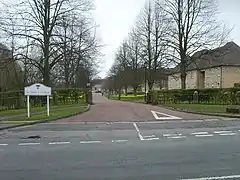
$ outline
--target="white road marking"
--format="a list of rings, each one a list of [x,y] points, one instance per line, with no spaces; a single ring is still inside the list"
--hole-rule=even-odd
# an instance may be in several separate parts
[[[220,180],[229,179],[233,179],[240,178],[240,175],[232,175],[230,176],[224,176],[214,177],[210,177],[196,178],[184,179],[180,179],[183,180]]]
[[[144,139],[144,141],[159,140],[159,138],[147,138],[149,139]]]
[[[8,144],[0,144],[0,146],[8,146]]]
[[[208,132],[195,132],[190,134],[194,135],[201,135],[208,134]]]
[[[40,143],[20,143],[17,145],[21,146],[25,146],[36,145],[40,145]]]
[[[211,137],[215,135],[212,134],[198,134],[200,135],[195,135],[195,137]]]
[[[170,137],[167,138],[171,139],[179,139],[187,137],[185,136],[174,136]]]
[[[152,135],[148,136],[142,136],[145,138],[150,138],[157,137],[155,135]]]
[[[133,123],[134,126],[138,134],[140,140],[144,140],[143,136],[142,136],[138,127],[136,123]]]
[[[152,113],[155,119],[160,120],[167,120],[178,119],[182,119],[182,118],[174,116],[168,114],[162,113],[155,111],[151,110]],[[166,117],[158,117],[157,113],[158,114],[165,116]]]
[[[214,131],[214,133],[218,134],[227,133],[232,133],[232,131]]]
[[[157,124],[168,123],[164,121],[140,121],[136,122],[132,121],[128,121],[116,122],[118,121],[108,122],[97,121],[95,122],[71,122],[71,124],[108,124],[106,123],[115,124],[130,124],[134,123],[145,124],[143,123],[150,124]],[[171,121],[171,123],[190,122],[205,122],[218,121],[221,119],[209,119],[199,120],[195,119],[197,120],[187,120]],[[69,126],[69,123],[63,122],[57,122],[59,123],[53,122],[55,123],[47,123],[50,124],[54,124],[52,125],[61,124],[68,124]]]
[[[124,142],[128,142],[128,140],[112,140],[112,143],[119,143]]]
[[[177,136],[182,136],[182,134],[163,134],[164,137]]]
[[[235,133],[223,133],[218,135],[222,136],[232,136],[237,134]]]
[[[60,145],[64,144],[68,144],[72,143],[68,141],[66,142],[53,142],[47,143],[50,145]]]
[[[103,141],[80,141],[80,144],[88,144],[101,143]]]

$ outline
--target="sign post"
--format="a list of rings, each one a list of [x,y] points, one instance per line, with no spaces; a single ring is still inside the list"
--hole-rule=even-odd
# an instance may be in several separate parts
[[[34,84],[30,86],[25,87],[24,92],[25,96],[27,96],[27,116],[29,119],[30,115],[30,96],[46,96],[47,98],[47,116],[50,116],[50,107],[49,96],[51,96],[51,87],[48,87],[42,84],[38,83]]]
[[[30,96],[28,94],[27,99],[27,113],[28,119],[30,116],[30,101],[29,103],[30,99]]]
[[[49,105],[49,96],[47,96],[47,116],[50,116],[50,111],[49,108],[50,110]]]

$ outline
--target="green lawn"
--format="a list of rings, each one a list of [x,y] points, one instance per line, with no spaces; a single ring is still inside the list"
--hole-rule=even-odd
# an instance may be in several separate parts
[[[179,109],[195,111],[199,112],[212,113],[226,113],[226,107],[228,106],[224,105],[215,105],[199,104],[165,104],[164,106],[175,108],[179,108]]]
[[[49,118],[46,114],[46,112],[39,114],[33,115],[29,118],[25,117],[16,117],[8,118],[8,119],[3,121],[3,123],[7,123],[22,122],[29,122],[41,120],[56,118],[60,118],[65,117],[79,113],[84,112],[86,110],[87,106],[80,105],[76,105],[71,107],[66,107],[66,109],[60,108],[56,108],[52,111],[50,111],[50,115]]]
[[[8,110],[0,111],[0,116],[9,116],[14,115],[23,114],[27,113],[27,109],[26,108],[24,109],[16,109]],[[34,107],[30,109],[31,113],[33,113],[41,111],[46,111],[46,106],[42,107]],[[76,105],[60,105],[58,106],[50,106],[50,111],[55,109],[62,108],[66,108],[71,107]]]

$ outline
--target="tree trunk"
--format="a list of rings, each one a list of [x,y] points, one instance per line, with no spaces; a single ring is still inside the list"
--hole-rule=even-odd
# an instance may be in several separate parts
[[[181,72],[181,89],[186,89],[186,72]]]
[[[50,79],[49,68],[49,64],[48,59],[46,62],[45,60],[44,72],[43,77],[43,81],[44,85],[49,86],[50,86]]]
[[[127,97],[128,91],[128,87],[127,86],[123,87],[125,88],[125,94]]]
[[[187,67],[186,63],[186,59],[185,56],[186,58],[185,54],[181,56],[181,63],[180,67],[181,71],[181,76],[180,74],[181,78],[180,76],[181,80],[181,89],[186,89],[186,75],[187,77],[186,70],[186,65]]]
[[[45,25],[43,29],[43,37],[44,45],[43,49],[44,59],[44,71],[43,73],[44,85],[49,86],[50,84],[50,69],[49,58],[49,54],[50,36],[49,32],[50,22],[50,2],[49,0],[45,0],[44,7],[44,21]]]
[[[137,88],[139,87],[133,87],[134,91],[134,95],[137,95]]]
[[[148,92],[152,91],[153,86],[153,82],[149,81],[148,80],[148,85],[149,89]]]
[[[121,100],[121,87],[118,91],[118,100]]]

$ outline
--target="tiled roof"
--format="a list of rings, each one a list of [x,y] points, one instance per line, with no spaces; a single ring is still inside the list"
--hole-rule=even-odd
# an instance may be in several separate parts
[[[190,59],[189,66],[188,64],[187,71],[192,70],[199,69],[203,69],[220,66],[240,66],[240,48],[236,43],[232,42],[228,42],[228,43],[221,47],[211,50],[204,50],[196,52]],[[175,69],[174,67],[174,72],[180,72],[180,65],[178,65]]]

